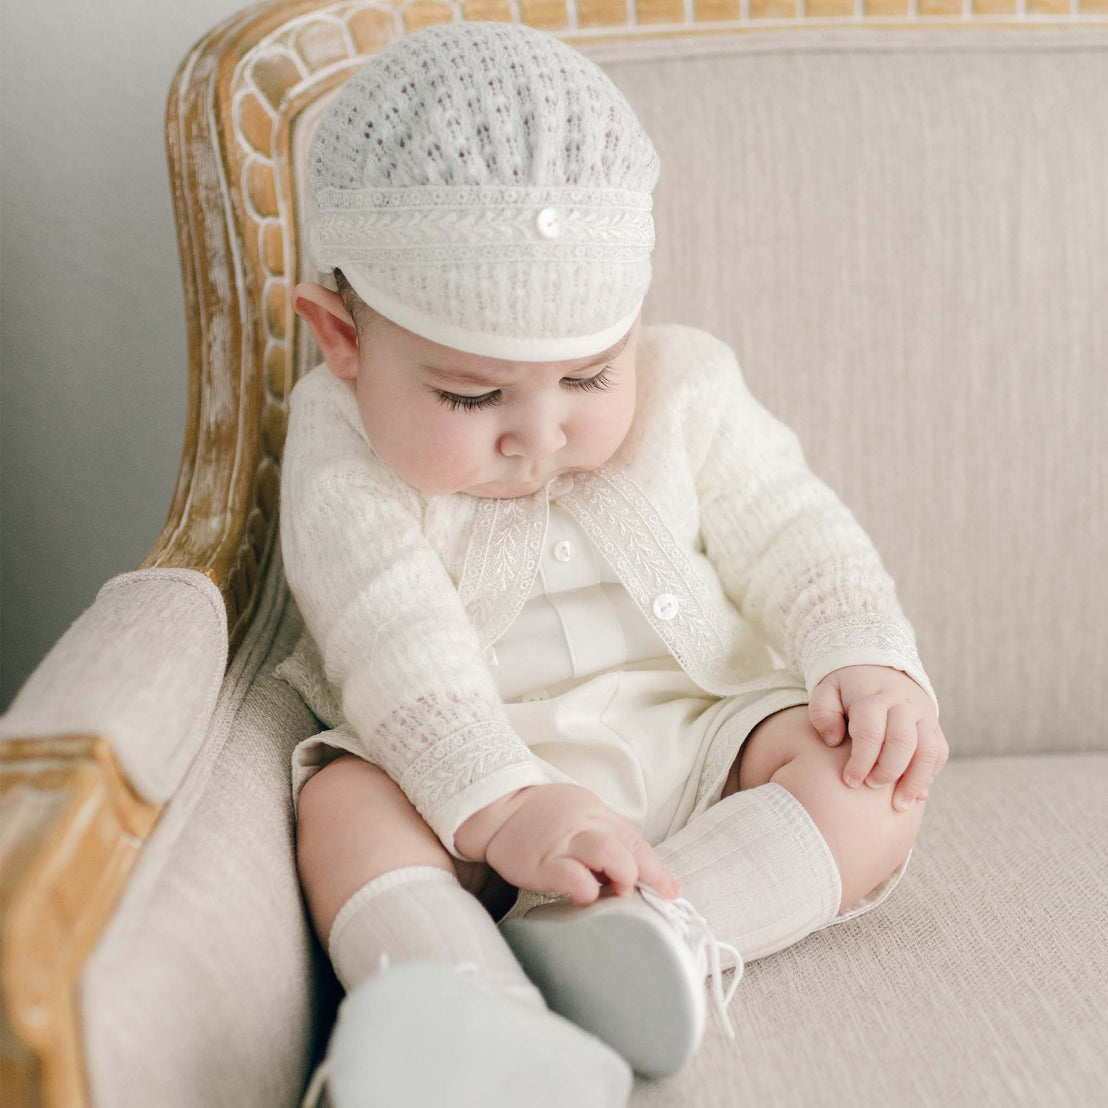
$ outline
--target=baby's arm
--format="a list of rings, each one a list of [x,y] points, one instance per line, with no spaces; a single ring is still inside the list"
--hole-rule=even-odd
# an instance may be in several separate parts
[[[578,907],[592,903],[599,895],[602,882],[610,884],[617,895],[631,895],[638,880],[654,888],[668,899],[679,895],[678,884],[664,868],[651,847],[631,823],[610,810],[592,791],[574,784],[553,784],[525,787],[490,804],[465,820],[454,835],[458,848],[468,859],[483,861],[516,887],[568,895]]]
[[[742,614],[804,677],[809,693],[831,671],[854,665],[889,666],[905,673],[939,706],[917,653],[913,630],[899,606],[895,586],[869,536],[834,492],[808,468],[797,435],[760,405],[746,387],[732,350],[716,339],[715,356],[706,360],[694,447],[700,454],[696,477],[702,538],[725,592]]]
[[[719,355],[705,375],[718,414],[699,466],[697,480],[705,548],[725,590],[741,612],[802,674],[809,692],[809,719],[831,746],[850,736],[854,743],[842,779],[853,788],[866,778],[875,788],[900,780],[893,799],[899,809],[925,794],[950,752],[937,720],[939,704],[916,651],[914,634],[897,601],[895,586],[868,535],[833,491],[808,469],[797,436],[762,407],[747,390],[732,351],[719,342]]]
[[[286,577],[321,659],[326,679],[340,695],[343,724],[357,735],[368,759],[391,776],[452,855],[459,858],[453,835],[459,824],[478,809],[525,786],[551,783],[565,779],[536,757],[511,727],[476,634],[446,568],[425,535],[419,496],[373,456],[359,429],[356,406],[347,414],[341,381],[309,375],[292,393],[281,485],[281,539]]]

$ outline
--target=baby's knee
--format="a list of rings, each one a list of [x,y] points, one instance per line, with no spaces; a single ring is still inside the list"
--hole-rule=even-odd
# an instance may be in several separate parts
[[[356,756],[344,755],[317,771],[301,788],[296,836],[296,856],[299,879],[313,912],[325,934],[327,922],[351,894],[374,878],[392,870],[410,866],[434,866],[454,873],[453,859],[399,787],[382,769]]]

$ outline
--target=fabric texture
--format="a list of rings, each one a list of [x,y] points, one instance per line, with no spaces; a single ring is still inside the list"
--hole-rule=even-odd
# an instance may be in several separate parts
[[[637,404],[633,424],[615,456],[599,469],[562,478],[555,495],[596,545],[672,654],[698,686],[720,697],[780,687],[784,671],[811,691],[827,672],[849,664],[889,665],[905,671],[935,699],[893,584],[870,540],[841,500],[808,469],[797,437],[749,395],[730,347],[695,328],[670,325],[640,330],[637,358]],[[530,496],[503,500],[456,495],[424,496],[389,470],[372,449],[349,386],[319,365],[291,393],[281,490],[281,538],[287,576],[315,648],[316,686],[333,685],[342,716],[324,721],[359,735],[367,758],[388,772],[455,857],[454,832],[469,815],[498,796],[552,779],[509,725],[484,653],[512,623],[531,590],[547,525],[550,486]]]
[[[529,980],[491,917],[476,897],[463,889],[454,873],[431,866],[405,866],[377,876],[359,889],[342,905],[330,929],[326,946],[337,976],[348,994],[372,974],[409,960],[434,961],[460,967],[470,963],[478,979],[493,988],[522,1001],[546,1008],[540,992]]]
[[[91,1103],[116,1108],[273,1108],[296,1103],[315,1057],[321,1055],[341,992],[305,912],[296,869],[294,830],[288,803],[289,757],[297,741],[319,729],[317,721],[287,684],[273,676],[273,666],[291,650],[303,624],[284,582],[279,549],[275,545],[264,590],[247,633],[225,676],[200,749],[147,839],[108,922],[86,962],[77,992]],[[161,725],[173,725],[164,711]],[[178,638],[179,657],[187,652]]]
[[[744,963],[786,948],[829,923],[838,914],[843,885],[831,849],[801,803],[786,788],[772,781],[723,798],[658,847],[658,858],[681,886],[681,893],[705,919],[718,940],[735,946]]]
[[[320,121],[308,155],[308,230],[315,264],[324,269],[339,267],[363,301],[404,328],[455,349],[506,359],[563,360],[599,353],[631,328],[649,286],[654,236],[651,193],[661,168],[656,151],[618,89],[596,65],[556,36],[522,24],[480,21],[441,23],[401,37],[373,57],[347,81]]]
[[[228,647],[226,610],[218,587],[205,575],[195,570],[149,569],[118,574],[101,587],[92,605],[75,620],[25,682],[0,720],[0,739],[93,733],[109,738],[123,774],[142,799],[161,805],[173,796],[203,746],[224,678]]]
[[[1108,494],[1108,460],[1103,431],[1108,402],[1108,212],[1104,183],[1108,178],[1108,27],[805,30],[582,45],[621,87],[664,160],[653,203],[657,240],[643,323],[681,321],[717,335],[734,349],[751,392],[799,436],[813,470],[843,498],[882,554],[942,702],[941,724],[957,756],[1108,749],[1108,684],[1082,675],[1108,673]]]

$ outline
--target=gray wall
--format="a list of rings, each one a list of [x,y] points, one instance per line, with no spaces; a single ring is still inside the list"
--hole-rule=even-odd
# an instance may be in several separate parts
[[[140,564],[165,523],[183,443],[187,392],[187,349],[184,308],[163,134],[166,97],[177,64],[207,30],[247,4],[240,0],[191,0],[188,5],[110,0],[92,6],[72,0],[49,4],[4,0],[0,36],[0,601],[0,710],[6,709],[17,689],[68,625],[90,604],[104,579]]]

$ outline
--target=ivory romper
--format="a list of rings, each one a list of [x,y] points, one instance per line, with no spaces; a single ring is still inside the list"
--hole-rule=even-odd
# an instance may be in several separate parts
[[[770,677],[752,681],[750,690],[720,698],[700,688],[687,676],[594,545],[566,510],[551,500],[548,527],[534,587],[516,619],[486,655],[511,725],[532,752],[562,779],[591,789],[607,806],[633,823],[653,847],[670,837],[721,797],[728,773],[743,744],[758,723],[779,710],[809,701],[801,674],[787,667]],[[295,806],[302,785],[318,770],[345,751],[366,756],[357,737],[339,727],[301,741],[292,752],[292,788]],[[868,898],[833,922],[853,916],[883,900],[906,868],[906,863]],[[509,916],[517,915],[552,896],[523,890]]]

